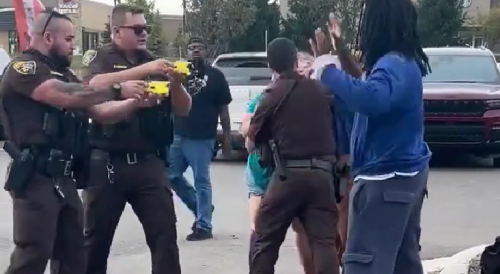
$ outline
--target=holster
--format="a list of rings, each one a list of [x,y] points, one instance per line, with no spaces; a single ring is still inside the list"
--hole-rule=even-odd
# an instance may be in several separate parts
[[[14,144],[10,142],[5,142],[3,147],[12,160],[9,166],[6,181],[4,188],[7,191],[12,191],[17,195],[21,194],[24,190],[30,179],[35,171],[36,164],[35,158],[31,153],[29,149],[23,149],[22,151]]]
[[[269,146],[271,150],[273,160],[275,169],[275,171],[278,175],[281,180],[283,181],[287,179],[286,173],[287,173],[286,167],[284,164],[284,160],[280,152],[279,147],[277,142],[273,140],[269,140]]]
[[[342,199],[347,193],[347,188],[348,180],[350,173],[350,167],[349,165],[345,163],[341,165],[338,161],[337,163],[338,163],[335,167],[333,171],[334,183],[335,198],[338,204],[339,203],[340,203]]]

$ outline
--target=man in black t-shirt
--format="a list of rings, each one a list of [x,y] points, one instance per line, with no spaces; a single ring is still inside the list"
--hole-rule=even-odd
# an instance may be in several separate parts
[[[201,38],[190,38],[188,45],[188,60],[201,60],[201,69],[204,73],[199,81],[203,81],[202,85],[193,86],[188,77],[187,91],[192,95],[192,107],[188,117],[176,116],[174,120],[174,130],[175,134],[173,143],[170,148],[169,157],[170,164],[169,171],[169,178],[172,188],[179,197],[194,214],[196,219],[192,228],[193,232],[187,236],[187,241],[198,241],[212,238],[212,213],[213,209],[212,198],[212,189],[209,168],[213,156],[219,118],[222,126],[225,139],[223,143],[223,153],[230,151],[230,122],[228,110],[228,106],[232,99],[228,84],[224,76],[219,70],[208,65],[205,58],[207,51],[206,45]],[[194,186],[188,183],[183,174],[189,166],[193,169]]]

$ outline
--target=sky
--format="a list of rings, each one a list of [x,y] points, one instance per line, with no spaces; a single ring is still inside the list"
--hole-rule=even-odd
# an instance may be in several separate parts
[[[180,0],[154,0],[155,2],[156,7],[159,9],[162,14],[170,14],[181,15],[182,13],[182,1]],[[113,4],[113,0],[93,0],[93,1],[105,3],[112,5]]]

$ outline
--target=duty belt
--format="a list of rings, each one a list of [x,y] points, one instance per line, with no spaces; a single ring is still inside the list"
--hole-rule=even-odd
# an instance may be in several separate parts
[[[319,169],[331,173],[334,171],[334,165],[330,162],[328,161],[315,158],[310,159],[290,160],[285,160],[285,167],[288,168],[302,168]]]
[[[133,165],[138,163],[139,162],[143,161],[157,157],[162,157],[162,153],[158,150],[149,152],[114,152],[116,151],[109,152],[98,149],[97,149],[92,150],[96,152],[99,154],[106,154],[110,161],[118,161],[125,162],[130,165]]]

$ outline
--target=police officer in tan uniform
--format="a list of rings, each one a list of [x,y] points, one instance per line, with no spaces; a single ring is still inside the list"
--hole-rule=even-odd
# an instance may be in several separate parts
[[[147,243],[152,254],[152,272],[160,274],[180,274],[180,269],[176,227],[176,219],[172,193],[165,185],[163,174],[166,165],[165,158],[166,149],[171,142],[173,137],[171,116],[173,111],[181,115],[187,115],[191,105],[191,98],[182,86],[183,77],[174,71],[169,62],[162,60],[155,60],[146,49],[146,42],[149,29],[142,10],[128,5],[119,5],[113,9],[111,19],[113,42],[85,54],[84,60],[88,68],[87,80],[93,85],[108,85],[134,79],[140,80],[145,79],[165,80],[167,76],[170,80],[170,92],[166,98],[152,99],[148,108],[139,108],[127,118],[107,123],[91,123],[91,174],[88,187],[83,194],[85,210],[85,237],[88,260],[87,274],[106,273],[107,262],[114,233],[126,204],[130,204],[144,229]]]
[[[269,44],[267,52],[270,68],[280,75],[278,79],[267,88],[253,116],[249,127],[247,148],[252,151],[255,143],[261,152],[262,164],[266,166],[274,165],[274,171],[255,220],[255,238],[253,244],[253,251],[250,255],[250,274],[272,274],[278,257],[279,249],[293,220],[297,217],[302,224],[309,241],[316,273],[339,273],[336,257],[337,221],[338,217],[333,180],[337,158],[334,130],[331,130],[333,118],[330,107],[330,101],[325,94],[321,83],[297,74],[297,49],[291,41],[285,38],[277,38]]]
[[[13,201],[14,250],[11,257],[9,266],[5,273],[10,274],[43,274],[50,259],[52,273],[67,274],[85,274],[85,262],[83,230],[83,207],[76,188],[82,186],[85,173],[82,163],[86,154],[89,116],[85,114],[87,108],[94,119],[110,118],[120,112],[124,113],[136,99],[129,99],[113,103],[114,113],[94,108],[95,105],[123,96],[135,97],[144,92],[144,86],[137,83],[120,91],[111,87],[93,88],[82,84],[75,74],[69,68],[75,40],[73,26],[69,18],[56,12],[41,14],[34,22],[32,47],[14,59],[7,67],[0,85],[1,117],[5,127],[7,138],[4,149],[12,158],[8,173],[5,189],[11,193]]]

